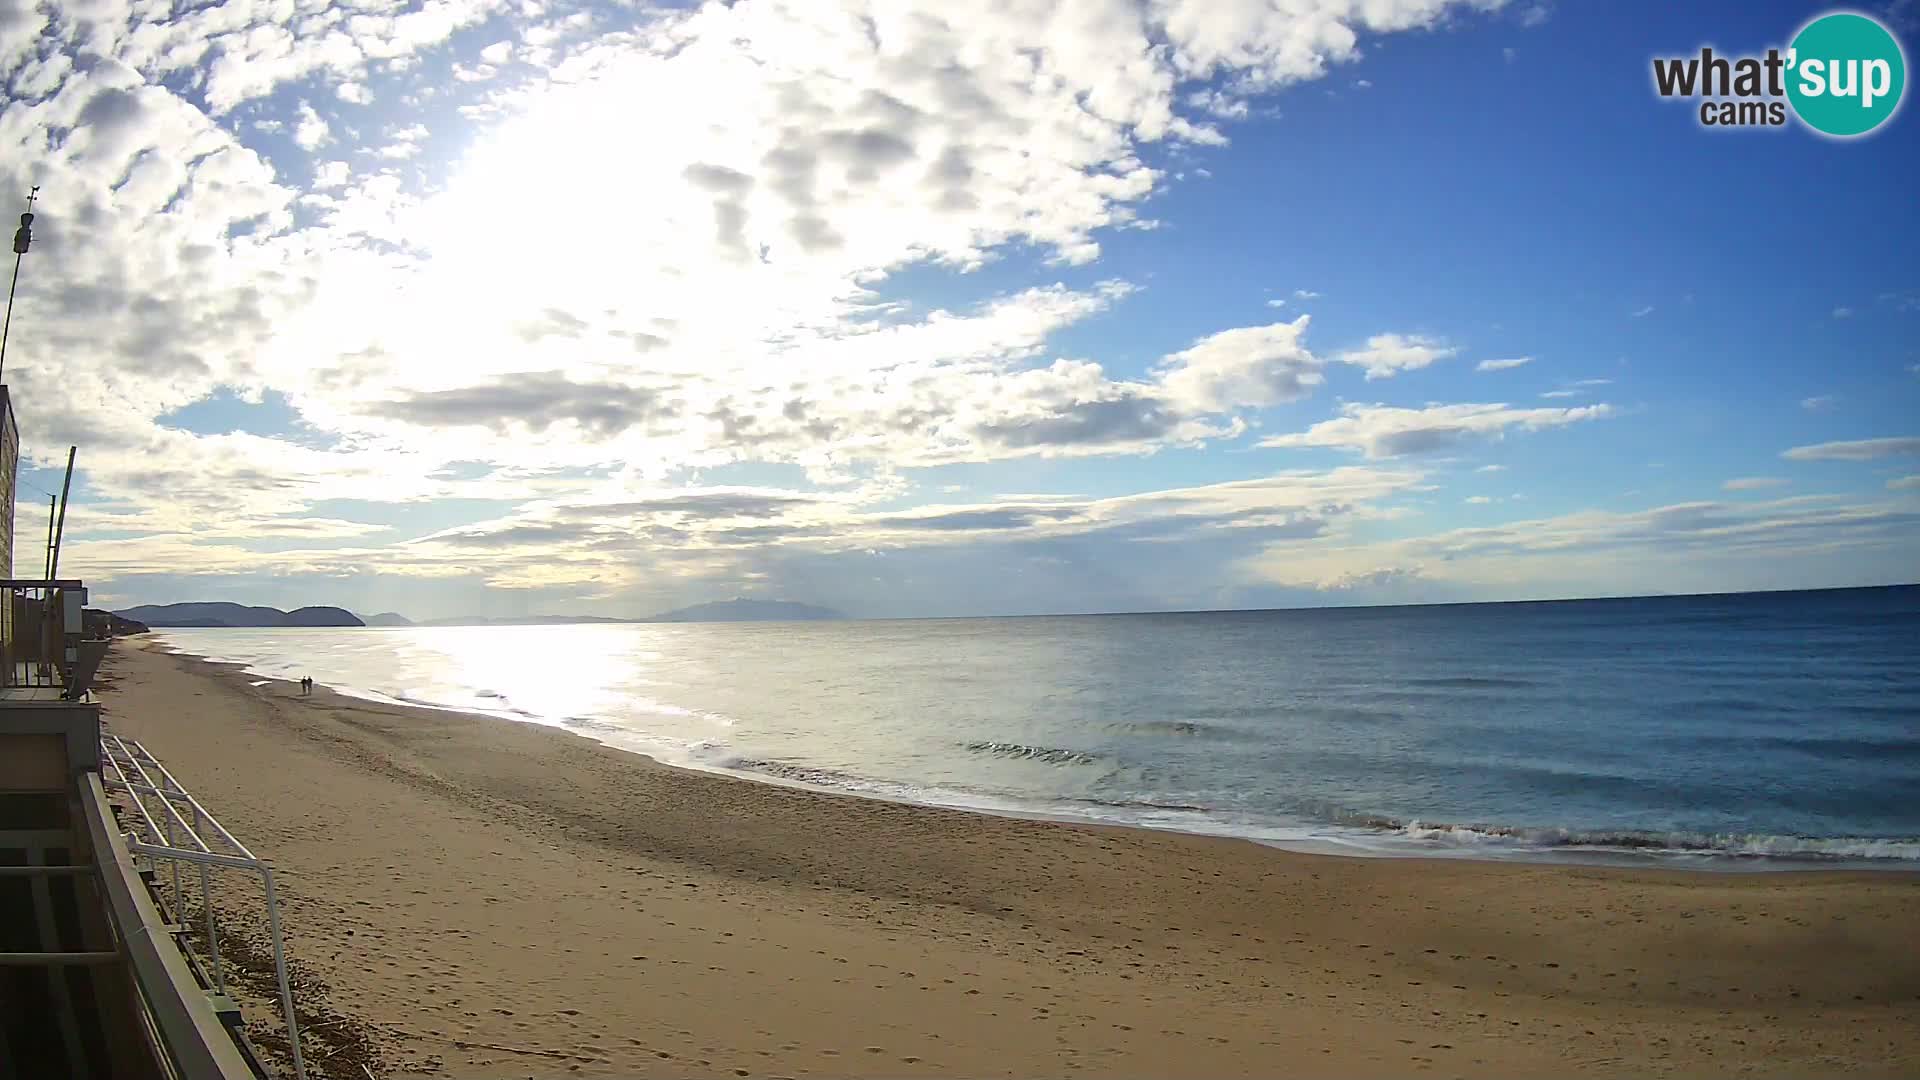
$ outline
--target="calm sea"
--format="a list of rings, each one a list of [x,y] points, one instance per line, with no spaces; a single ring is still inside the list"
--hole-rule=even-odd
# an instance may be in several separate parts
[[[364,696],[492,713],[564,728],[673,763],[886,798],[1247,837],[1292,847],[1376,854],[1601,860],[1728,868],[1853,864],[1920,869],[1920,586],[1882,589],[1439,607],[835,623],[291,630],[164,630],[179,650],[243,663],[259,675],[316,680]]]

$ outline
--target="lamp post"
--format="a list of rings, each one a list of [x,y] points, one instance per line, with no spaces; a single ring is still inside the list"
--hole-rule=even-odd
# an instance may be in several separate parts
[[[4,373],[4,362],[7,337],[10,330],[11,314],[22,261],[31,244],[31,228],[34,217],[31,208],[37,197],[39,185],[33,185],[27,198],[27,210],[21,214],[19,227],[14,235],[13,248],[16,258],[11,281],[4,322],[0,322],[0,378]]]

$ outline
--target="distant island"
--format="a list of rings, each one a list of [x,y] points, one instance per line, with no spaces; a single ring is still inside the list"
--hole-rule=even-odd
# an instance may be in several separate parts
[[[341,607],[309,606],[287,611],[271,607],[249,606],[223,602],[189,602],[163,605],[144,605],[120,610],[112,614],[155,628],[358,627],[366,625],[359,617]]]
[[[642,620],[589,616],[518,616],[498,617],[464,616],[452,618],[429,620],[406,624],[431,627],[452,626],[524,626],[629,623]]]
[[[795,602],[754,600],[745,598],[735,598],[730,600],[698,604],[654,615],[645,622],[728,622],[751,621],[815,621],[845,619],[846,615],[832,609]]]
[[[362,617],[339,607],[317,606],[302,607],[289,612],[275,608],[220,602],[197,602],[138,606],[111,613],[116,617],[156,628],[216,628],[488,626],[785,621],[815,621],[844,619],[848,616],[832,609],[803,603],[738,598],[698,604],[636,619],[589,616],[468,617],[415,621],[393,611]]]

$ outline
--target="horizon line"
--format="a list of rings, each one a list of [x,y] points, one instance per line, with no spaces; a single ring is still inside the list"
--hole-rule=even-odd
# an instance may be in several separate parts
[[[835,619],[795,620],[712,620],[716,622],[884,622],[1113,617],[1144,615],[1240,614],[1334,610],[1382,610],[1646,600],[1685,599],[1920,588],[1920,580],[1867,585],[1677,593],[1621,594],[1457,601],[1414,601],[1398,603],[1300,605],[1289,607],[1207,608],[1177,608],[1158,610],[1077,611],[1015,614],[887,616],[845,616]],[[573,619],[635,624],[660,622],[660,616],[683,609],[676,608],[649,616],[613,616],[572,614],[472,615],[416,620],[394,611],[376,612],[406,618],[410,626],[456,623],[466,620],[485,622],[510,620]],[[117,615],[137,607],[167,607],[182,604],[229,603],[241,607],[270,607],[264,604],[245,604],[235,601],[177,601],[169,603],[138,603],[126,609],[101,609]],[[405,629],[364,625],[360,627],[157,627],[164,629]],[[339,605],[319,604],[287,609],[282,613],[319,607],[332,607],[364,619],[359,613]],[[837,611],[825,605],[799,601],[776,600],[760,602],[797,604]]]

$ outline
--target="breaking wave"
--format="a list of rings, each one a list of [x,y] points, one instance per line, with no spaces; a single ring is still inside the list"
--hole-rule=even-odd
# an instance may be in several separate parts
[[[1111,730],[1130,735],[1188,739],[1224,739],[1228,740],[1245,737],[1245,732],[1229,724],[1225,724],[1209,719],[1183,719],[1139,720],[1108,725]]]
[[[660,666],[646,677],[566,688],[565,694],[426,647],[396,651],[406,632],[183,631],[160,638],[171,651],[186,646],[262,681],[313,674],[332,690],[372,700],[483,714],[555,726],[675,765],[898,802],[1233,837],[1284,847],[1368,856],[1613,863],[1719,870],[1837,868],[1920,870],[1920,844],[1909,798],[1920,741],[1910,722],[1920,699],[1904,654],[1868,658],[1835,674],[1831,698],[1786,693],[1764,663],[1742,666],[1713,652],[1666,675],[1663,656],[1646,658],[1601,693],[1569,674],[1431,663],[1384,680],[1371,667],[1334,665],[1307,682],[1261,682],[1264,660],[1249,660],[1240,684],[1161,686],[1151,680],[1038,711],[1005,702],[986,719],[969,707],[943,714],[934,694],[860,719],[868,703],[715,693]],[[433,649],[486,641],[478,631]],[[1615,730],[1613,721],[1670,718]]]
[[[1533,680],[1505,677],[1449,676],[1445,677],[1413,678],[1405,681],[1405,685],[1427,688],[1450,689],[1525,689],[1540,685]]]
[[[1560,828],[1436,823],[1363,817],[1351,823],[1389,836],[1439,847],[1476,848],[1506,848],[1518,850],[1588,849],[1598,851],[1801,860],[1920,860],[1920,838],[1822,837],[1682,831],[1578,830]]]
[[[964,744],[969,752],[1006,758],[1032,760],[1058,765],[1091,765],[1099,762],[1099,757],[1086,752],[1062,748],[995,741],[977,741]]]

